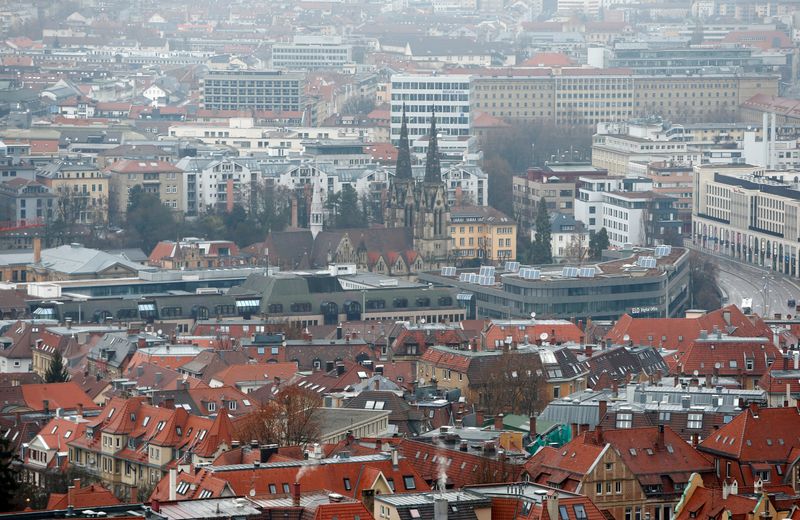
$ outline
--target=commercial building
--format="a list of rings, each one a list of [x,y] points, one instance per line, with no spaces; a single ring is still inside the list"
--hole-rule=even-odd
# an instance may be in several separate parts
[[[575,218],[583,223],[591,233],[598,231],[605,225],[603,219],[603,206],[606,194],[616,192],[647,191],[653,186],[649,179],[639,178],[633,178],[609,175],[604,177],[580,177],[575,202],[575,208],[574,212]]]
[[[468,75],[425,75],[393,74],[391,81],[391,141],[395,144],[399,141],[403,110],[405,104],[409,139],[413,140],[428,134],[431,123],[431,115],[435,110],[437,130],[442,134],[454,136],[468,135],[470,130],[470,81]]]
[[[581,268],[569,267],[516,268],[511,264],[490,274],[467,269],[451,271],[427,271],[419,274],[419,281],[457,288],[459,299],[474,307],[476,316],[493,318],[528,317],[535,311],[537,319],[616,319],[624,313],[642,317],[657,317],[682,315],[688,301],[688,253],[686,249],[664,246],[656,250],[643,250],[638,253],[620,252],[619,259]]]
[[[305,36],[295,35],[291,43],[276,43],[272,45],[272,66],[276,69],[301,70],[311,70],[336,67],[341,67],[352,61],[352,45],[343,44],[341,37]]]
[[[675,199],[668,195],[660,195],[652,191],[644,192],[614,192],[604,194],[602,204],[602,227],[606,228],[611,246],[621,248],[631,245],[638,246],[651,246],[667,237],[673,236],[679,236],[682,224],[673,205]]]
[[[695,177],[692,238],[694,243],[715,253],[728,256],[760,266],[767,266],[776,271],[793,276],[800,275],[800,269],[797,238],[800,234],[800,192],[794,172],[780,172],[766,171],[760,167],[748,165],[697,165],[695,169]]]
[[[304,84],[304,75],[299,73],[289,73],[278,71],[225,70],[221,71],[210,71],[201,81],[202,107],[213,110],[250,110],[280,112],[294,112],[303,110]]]
[[[652,191],[659,194],[671,196],[675,199],[672,206],[682,223],[680,232],[688,234],[691,232],[691,220],[692,194],[694,185],[693,178],[694,172],[693,167],[687,164],[681,164],[661,162],[653,162],[646,165],[645,178],[652,180]]]
[[[39,182],[22,178],[15,178],[6,182],[0,183],[0,223],[12,226],[20,226],[40,224],[50,221],[56,216],[57,206],[56,202],[57,196],[50,191],[47,186]]]
[[[516,259],[517,224],[514,219],[489,206],[463,206],[451,208],[450,213],[450,219],[449,223],[451,240],[449,251],[456,263],[477,259],[482,263],[497,264],[507,261],[512,261]]]
[[[736,113],[740,104],[759,93],[769,96],[777,96],[779,75],[730,72],[665,75],[642,75],[625,68],[589,69],[561,69],[558,75],[546,67],[522,71],[512,69],[492,70],[484,74],[472,76],[470,98],[471,110],[510,120],[549,123],[559,125],[593,126],[607,121],[625,121],[633,117],[657,115],[684,122],[690,122],[731,116]]]

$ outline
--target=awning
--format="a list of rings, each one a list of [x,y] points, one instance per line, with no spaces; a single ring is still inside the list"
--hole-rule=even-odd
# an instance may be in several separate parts
[[[471,293],[458,293],[457,296],[457,300],[462,301],[471,301],[474,297],[475,296]]]

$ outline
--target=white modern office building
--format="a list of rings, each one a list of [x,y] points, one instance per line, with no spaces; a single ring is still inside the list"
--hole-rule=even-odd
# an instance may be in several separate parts
[[[408,120],[408,130],[411,141],[429,132],[431,115],[435,110],[438,133],[442,135],[458,136],[469,135],[470,127],[470,93],[469,75],[440,75],[436,74],[420,75],[394,74],[391,81],[391,139],[394,144],[399,138],[403,107],[404,103]]]

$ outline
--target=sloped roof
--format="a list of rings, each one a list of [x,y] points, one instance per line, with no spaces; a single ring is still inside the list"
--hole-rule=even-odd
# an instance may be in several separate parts
[[[72,410],[77,409],[79,404],[87,408],[92,406],[93,400],[82,390],[78,384],[72,381],[58,383],[50,383],[22,385],[21,389],[24,400],[27,406],[34,410],[39,411],[44,410],[44,401],[48,401],[49,410],[53,410],[60,408],[67,410]]]
[[[70,505],[77,509],[95,507],[110,506],[122,504],[122,502],[109,490],[99,484],[91,484],[91,485],[71,491],[71,503],[67,493],[51,493],[45,510],[66,510]]]
[[[796,407],[776,408],[760,408],[756,405],[751,405],[714,433],[702,441],[698,449],[707,453],[721,454],[741,462],[787,461],[792,447],[800,444],[800,414]]]
[[[41,266],[52,271],[73,275],[84,274],[88,275],[100,273],[114,266],[119,265],[135,273],[144,268],[143,266],[130,261],[120,256],[110,254],[99,250],[87,248],[77,244],[72,244],[41,250]]]

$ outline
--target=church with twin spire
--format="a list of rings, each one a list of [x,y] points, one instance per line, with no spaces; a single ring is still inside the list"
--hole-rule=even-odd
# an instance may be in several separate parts
[[[412,171],[411,156],[405,110],[404,106],[398,148],[398,155],[395,174],[390,186],[384,217],[385,225],[390,228],[407,228],[411,230],[414,248],[422,257],[428,268],[443,266],[448,262],[450,235],[448,230],[449,212],[446,187],[442,179],[436,125],[436,114],[432,112],[425,167],[425,173],[422,181],[415,180]]]

